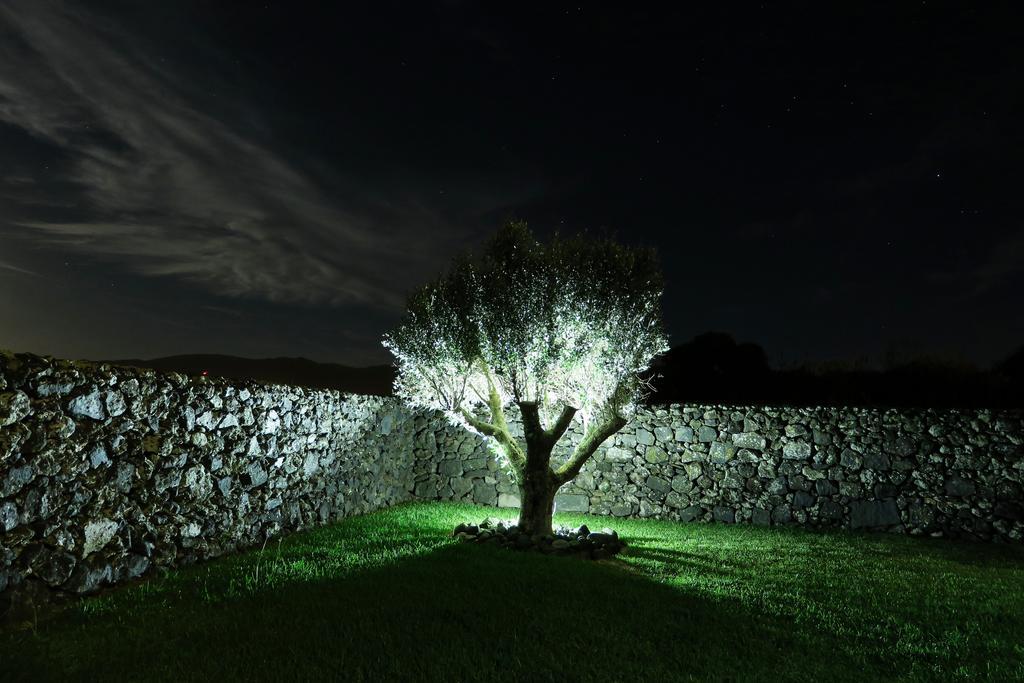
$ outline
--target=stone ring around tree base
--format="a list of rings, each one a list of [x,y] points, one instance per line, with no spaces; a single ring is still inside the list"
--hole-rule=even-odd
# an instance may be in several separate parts
[[[554,529],[554,534],[530,536],[520,531],[517,525],[501,520],[487,518],[478,525],[462,523],[455,528],[453,535],[463,541],[471,541],[479,543],[491,543],[508,549],[540,552],[545,554],[567,556],[596,560],[607,559],[621,551],[626,545],[612,529],[604,528],[598,532],[593,532],[585,525],[575,528],[560,526]]]

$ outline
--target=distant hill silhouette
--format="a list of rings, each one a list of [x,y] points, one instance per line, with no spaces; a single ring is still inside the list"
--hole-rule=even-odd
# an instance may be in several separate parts
[[[391,395],[395,372],[393,366],[381,365],[361,368],[329,363],[321,363],[303,358],[286,358],[251,359],[226,355],[206,354],[180,355],[147,360],[131,359],[105,361],[114,364],[177,372],[189,375],[201,375],[205,372],[210,376],[237,379],[253,379],[271,383],[294,385],[322,389],[333,389],[351,393],[382,395]]]

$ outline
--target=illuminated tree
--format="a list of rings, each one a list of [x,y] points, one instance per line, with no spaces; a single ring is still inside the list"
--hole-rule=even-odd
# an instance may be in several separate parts
[[[532,534],[551,533],[552,502],[559,487],[572,480],[599,446],[625,424],[648,389],[639,374],[655,355],[667,350],[660,312],[661,276],[653,250],[626,247],[610,239],[582,236],[539,243],[523,223],[510,223],[491,239],[480,258],[459,257],[449,272],[411,295],[405,319],[383,342],[397,360],[396,394],[413,407],[444,411],[453,421],[489,438],[500,464],[510,472],[520,487],[520,530]],[[582,419],[583,436],[564,462],[552,465],[552,449],[575,419]],[[522,440],[510,433],[505,411],[519,409],[523,427]]]

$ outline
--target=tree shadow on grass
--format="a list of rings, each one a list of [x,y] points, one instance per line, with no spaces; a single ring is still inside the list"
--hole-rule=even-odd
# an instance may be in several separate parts
[[[937,561],[952,562],[964,567],[970,567],[987,570],[1005,569],[1012,570],[1024,566],[1024,546],[973,539],[961,539],[913,537],[900,537],[895,541],[880,534],[854,534],[853,538],[861,538],[869,542],[884,540],[888,541],[887,548],[876,547],[871,550],[879,557],[899,556],[924,561]]]
[[[159,602],[59,620],[37,635],[21,634],[17,643],[0,643],[3,667],[30,680],[335,680],[554,681],[857,680],[865,676],[864,665],[845,656],[829,634],[806,632],[787,619],[753,612],[734,599],[691,593],[621,569],[616,562],[589,562],[466,544],[452,545],[339,577],[286,580],[271,590],[261,590],[222,601],[201,601],[184,590],[178,600],[164,595]],[[703,571],[728,571],[702,565]]]
[[[722,577],[734,577],[746,574],[753,566],[749,563],[736,562],[724,560],[718,557],[709,557],[697,552],[689,552],[680,550],[646,547],[627,546],[625,553],[627,558],[634,558],[664,567],[678,567],[710,573]]]

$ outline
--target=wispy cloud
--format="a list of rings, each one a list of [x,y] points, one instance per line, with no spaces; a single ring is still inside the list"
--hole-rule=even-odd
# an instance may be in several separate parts
[[[393,265],[432,248],[423,228],[438,219],[412,206],[391,211],[392,223],[382,230],[379,218],[347,210],[278,149],[211,113],[200,94],[189,90],[187,79],[154,57],[126,31],[84,10],[42,0],[14,1],[0,6],[0,121],[17,127],[59,151],[62,163],[48,175],[76,194],[74,201],[55,195],[52,204],[62,217],[39,213],[38,199],[17,204],[6,225],[112,260],[141,274],[176,277],[218,293],[288,302],[354,304],[389,307],[399,303],[406,283],[396,281]],[[0,180],[0,192],[8,202],[25,190],[25,173]],[[384,258],[392,265],[390,271],[380,265]]]
[[[35,277],[39,274],[31,270],[0,261],[0,269],[21,274]]]

